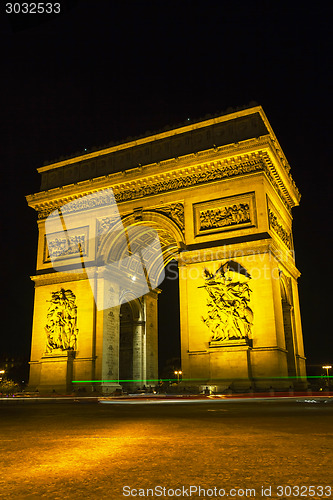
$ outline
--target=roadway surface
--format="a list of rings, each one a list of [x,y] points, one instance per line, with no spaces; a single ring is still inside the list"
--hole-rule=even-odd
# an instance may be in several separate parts
[[[310,398],[254,401],[221,401],[168,404],[100,404],[95,400],[41,401],[9,401],[0,403],[0,436],[1,454],[0,499],[76,499],[175,498],[264,498],[333,498],[333,493],[327,488],[323,490],[317,487],[333,486],[332,458],[333,444],[333,398],[315,399]],[[282,490],[277,486],[298,486],[304,489]],[[194,488],[203,488],[200,495]]]

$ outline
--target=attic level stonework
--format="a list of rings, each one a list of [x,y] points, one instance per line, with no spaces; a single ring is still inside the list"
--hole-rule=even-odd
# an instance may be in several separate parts
[[[268,134],[265,124],[257,112],[250,115],[241,116],[227,121],[209,120],[210,125],[202,126],[196,124],[138,140],[103,150],[73,159],[66,160],[38,170],[42,175],[41,189],[45,190],[110,174],[116,172],[120,172],[134,168],[188,155],[194,152],[203,151],[233,143],[242,141]]]

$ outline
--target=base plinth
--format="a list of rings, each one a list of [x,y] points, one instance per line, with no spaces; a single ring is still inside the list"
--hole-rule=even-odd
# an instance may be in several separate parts
[[[41,376],[40,378],[42,382],[38,387],[38,392],[53,392],[66,393],[71,392],[72,388],[73,366],[73,361],[75,358],[75,350],[64,351],[57,349],[49,353],[44,354],[41,359]]]

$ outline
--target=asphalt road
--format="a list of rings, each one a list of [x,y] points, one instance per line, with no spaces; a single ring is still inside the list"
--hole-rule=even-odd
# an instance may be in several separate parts
[[[310,403],[291,401],[267,402],[233,402],[142,405],[111,405],[82,402],[78,403],[28,403],[24,401],[0,404],[1,471],[0,478],[0,499],[76,499],[175,498],[272,498],[333,498],[332,450],[333,446],[333,402]],[[321,487],[332,486],[332,491]]]

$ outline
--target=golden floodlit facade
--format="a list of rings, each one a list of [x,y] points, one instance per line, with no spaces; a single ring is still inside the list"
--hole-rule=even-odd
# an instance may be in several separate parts
[[[38,212],[39,235],[35,284],[35,295],[29,387],[41,391],[70,392],[73,387],[110,393],[117,389],[156,385],[158,378],[158,299],[166,265],[174,259],[178,262],[180,305],[181,354],[183,385],[220,391],[229,388],[237,390],[301,387],[307,386],[297,279],[300,274],[295,265],[292,231],[292,207],[299,205],[300,195],[291,176],[287,160],[261,107],[256,106],[71,158],[39,168],[42,179],[41,192],[27,196],[28,205]]]

